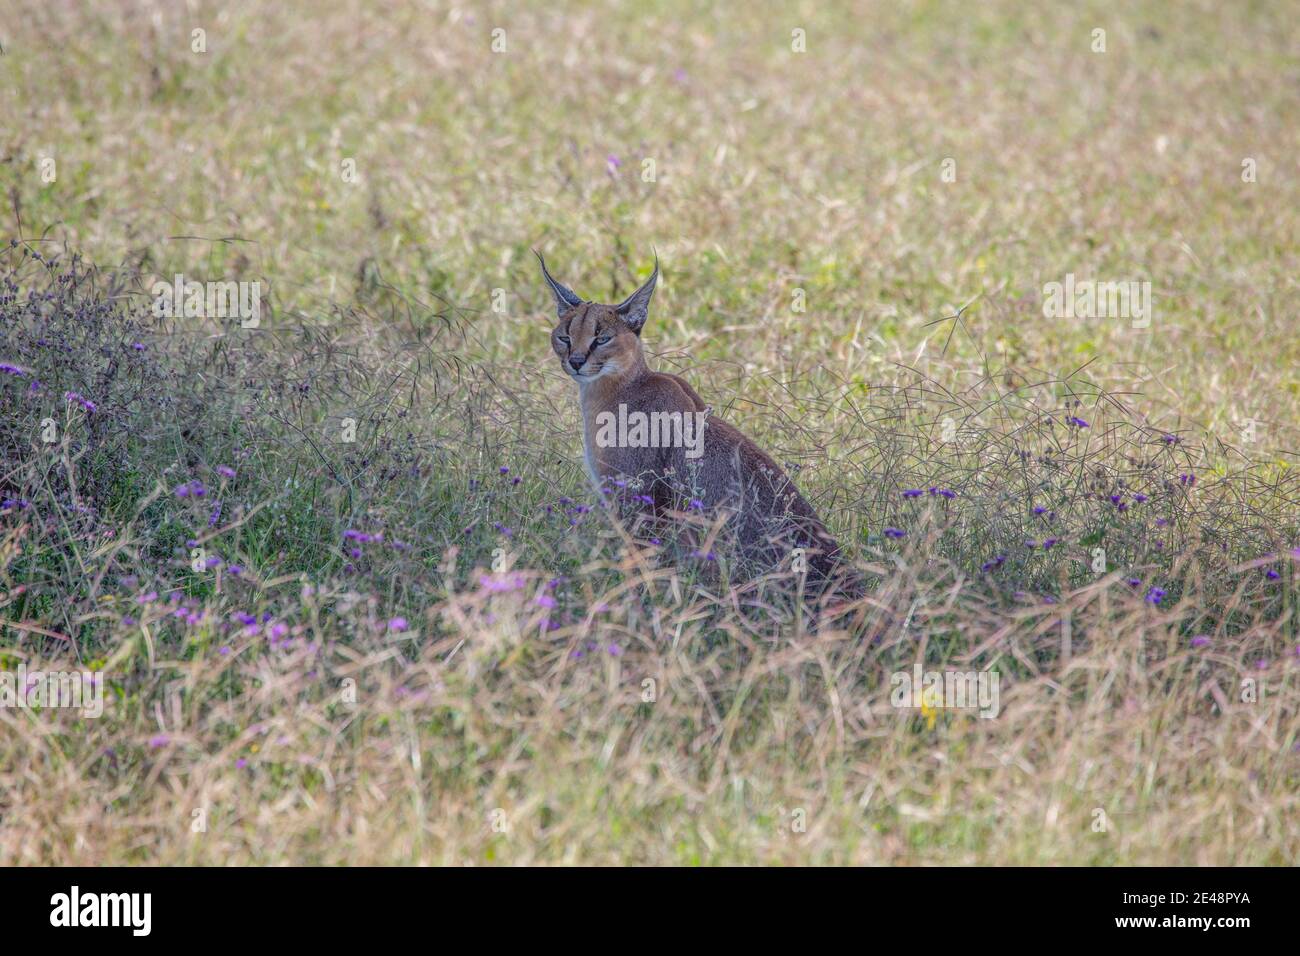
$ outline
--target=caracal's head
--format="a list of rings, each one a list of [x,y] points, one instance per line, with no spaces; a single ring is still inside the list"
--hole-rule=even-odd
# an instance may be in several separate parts
[[[555,299],[558,321],[552,333],[551,343],[564,371],[582,386],[604,377],[633,371],[644,363],[640,335],[648,315],[648,307],[655,288],[658,274],[657,255],[653,272],[645,284],[620,304],[611,305],[585,301],[551,276],[541,255],[537,253],[544,277]]]

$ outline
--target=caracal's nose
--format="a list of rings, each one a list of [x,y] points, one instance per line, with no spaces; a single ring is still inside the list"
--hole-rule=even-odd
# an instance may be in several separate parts
[[[575,372],[576,371],[580,370],[585,363],[587,358],[585,355],[571,355],[568,362]]]

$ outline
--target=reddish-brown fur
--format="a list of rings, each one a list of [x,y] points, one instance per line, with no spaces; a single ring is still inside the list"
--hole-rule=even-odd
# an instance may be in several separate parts
[[[543,273],[555,296],[559,320],[552,333],[552,345],[564,370],[579,386],[584,426],[584,446],[590,478],[598,486],[626,482],[621,499],[630,517],[657,520],[690,510],[710,514],[724,513],[745,565],[760,572],[786,565],[795,547],[804,549],[811,580],[825,583],[837,573],[851,580],[857,576],[842,568],[839,546],[784,471],[742,432],[711,413],[696,391],[681,377],[648,369],[640,337],[658,275],[658,266],[648,281],[622,304],[609,305],[583,301],[551,277],[542,262]],[[603,411],[616,414],[621,403],[631,412],[706,413],[702,456],[690,460],[684,447],[601,447],[596,440],[598,417]]]

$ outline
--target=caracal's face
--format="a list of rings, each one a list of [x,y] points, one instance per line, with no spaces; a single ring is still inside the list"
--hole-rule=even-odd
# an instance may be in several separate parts
[[[639,344],[637,336],[618,314],[614,306],[584,302],[562,314],[552,334],[552,345],[565,372],[579,384],[584,385],[608,375],[621,373],[632,367]]]

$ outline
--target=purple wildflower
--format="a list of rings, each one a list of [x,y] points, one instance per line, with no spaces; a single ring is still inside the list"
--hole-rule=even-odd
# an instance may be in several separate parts
[[[518,572],[505,574],[483,575],[478,579],[481,589],[490,593],[497,593],[513,591],[524,586],[526,579],[522,573]]]
[[[78,404],[86,411],[92,413],[97,411],[97,404],[78,393],[73,391],[69,391],[64,394],[65,400]]]

